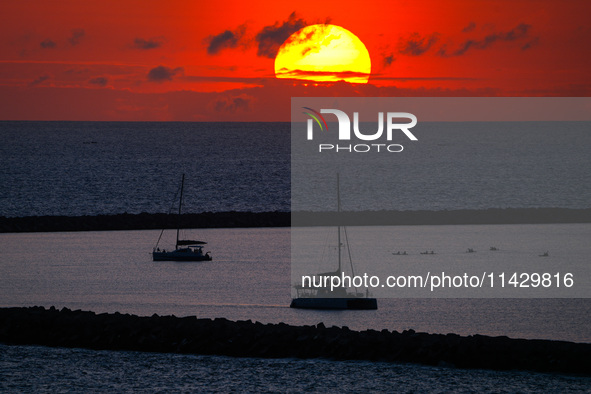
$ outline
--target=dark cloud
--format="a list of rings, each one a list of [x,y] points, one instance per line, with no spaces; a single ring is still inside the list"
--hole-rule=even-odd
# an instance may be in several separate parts
[[[40,84],[49,79],[50,79],[50,76],[46,74],[41,76],[40,76],[31,82],[30,81],[29,86],[36,86]]]
[[[154,68],[150,70],[147,76],[148,80],[154,82],[161,82],[168,81],[172,80],[174,76],[178,74],[183,72],[183,68],[179,67],[173,69],[162,65]]]
[[[428,51],[439,38],[439,33],[434,33],[429,36],[422,37],[416,32],[412,34],[405,40],[401,40],[399,44],[399,53],[414,56],[418,56],[423,54]]]
[[[97,77],[89,80],[89,83],[95,85],[97,85],[101,87],[105,87],[107,85],[108,81],[108,79],[104,77]]]
[[[234,113],[238,111],[247,111],[251,108],[251,104],[253,100],[253,97],[243,94],[238,96],[232,97],[222,97],[216,100],[214,104],[214,108],[216,112],[227,112]]]
[[[287,70],[283,69],[278,71],[278,75],[280,75],[284,78],[291,78],[312,77],[310,78],[319,77],[333,77],[339,80],[343,80],[351,78],[367,78],[369,74],[360,72],[350,71],[335,72],[327,71],[320,71],[292,70]]]
[[[531,27],[531,25],[526,24],[522,23],[515,28],[510,31],[506,33],[501,33],[497,34],[498,38],[496,38],[502,40],[507,41],[513,41],[517,39],[519,39],[527,35],[528,32]]]
[[[383,54],[383,58],[382,60],[384,69],[386,67],[389,67],[396,59],[392,53],[389,54]]]
[[[474,30],[476,26],[476,23],[474,22],[470,22],[466,27],[462,29],[462,32],[466,33]]]
[[[524,44],[521,48],[522,50],[526,50],[531,48],[532,47],[537,45],[539,41],[539,37],[534,37],[534,38]]]
[[[69,43],[73,46],[74,46],[79,44],[81,39],[85,36],[85,32],[83,29],[77,28],[79,29],[73,29],[72,31],[72,35],[69,39]]]
[[[57,43],[54,41],[50,39],[46,39],[40,43],[41,48],[46,49],[53,49],[57,47]]]
[[[282,23],[278,22],[271,26],[266,26],[256,35],[255,39],[258,45],[257,55],[262,57],[275,58],[280,47],[289,36],[307,25],[307,22],[303,19],[297,17],[295,11],[289,16],[288,20]]]
[[[142,38],[135,38],[133,45],[133,48],[138,49],[146,50],[159,48],[160,47],[164,44],[164,40],[161,38],[152,38],[147,40]]]
[[[509,42],[519,40],[528,37],[528,33],[532,25],[522,23],[513,29],[507,32],[496,32],[486,36],[481,40],[467,40],[456,50],[448,54],[447,48],[445,45],[438,51],[438,55],[445,57],[464,55],[469,49],[486,49],[496,42]],[[526,49],[530,47],[526,47],[526,43],[522,49]],[[534,38],[531,42],[537,38]]]
[[[241,25],[234,31],[227,30],[217,35],[208,37],[204,40],[208,45],[207,50],[208,54],[213,55],[217,54],[223,49],[230,48],[234,48],[238,46],[240,41],[244,36],[246,29],[246,25]]]

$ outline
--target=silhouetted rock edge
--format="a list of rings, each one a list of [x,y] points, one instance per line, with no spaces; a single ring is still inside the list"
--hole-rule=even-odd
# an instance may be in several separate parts
[[[543,208],[492,208],[483,210],[401,211],[380,211],[342,212],[338,214],[334,212],[240,212],[236,211],[192,213],[182,215],[180,222],[181,228],[232,228],[255,227],[321,226],[346,225],[440,225],[463,224],[532,224],[555,223],[591,223],[591,209]],[[0,216],[0,232],[31,232],[133,230],[175,228],[180,223],[175,215],[145,213],[135,214],[124,214],[84,216],[43,216],[9,217]]]
[[[0,342],[11,344],[86,348],[98,350],[120,350],[270,358],[323,358],[337,360],[370,360],[392,362],[408,362],[432,365],[503,370],[524,370],[591,375],[591,344],[560,341],[513,339],[507,337],[467,336],[419,333],[411,330],[401,332],[382,330],[353,331],[345,327],[326,327],[321,323],[315,326],[291,326],[283,323],[265,324],[248,320],[235,322],[224,319],[198,319],[194,317],[157,316],[145,317],[116,313],[112,314],[39,307],[16,307],[12,308],[0,308]]]
[[[153,214],[148,213],[132,214],[124,213],[122,214],[86,216],[38,216],[16,217],[0,217],[0,232],[43,232],[88,231],[137,230],[175,228],[179,225],[179,216],[159,213]],[[231,228],[254,227],[290,227],[290,212],[237,212],[231,211],[229,212],[209,212],[181,215],[180,228]]]

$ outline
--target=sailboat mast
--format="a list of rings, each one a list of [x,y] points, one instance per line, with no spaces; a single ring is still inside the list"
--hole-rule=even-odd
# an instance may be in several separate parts
[[[185,175],[183,172],[182,177],[181,186],[179,203],[178,214],[178,221],[176,239],[176,249],[178,249],[179,238],[179,234],[181,223],[181,217],[182,203],[183,197],[184,181]]]
[[[341,271],[341,236],[340,215],[341,208],[340,195],[340,182],[339,173],[337,173],[337,208],[338,216],[337,214],[338,226],[338,268],[339,274]]]

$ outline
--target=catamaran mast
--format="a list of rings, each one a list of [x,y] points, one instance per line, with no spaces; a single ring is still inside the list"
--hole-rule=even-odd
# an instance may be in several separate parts
[[[340,274],[341,270],[341,238],[340,213],[341,209],[340,194],[340,182],[339,173],[337,173],[337,208],[338,216],[337,214],[338,226],[338,271]]]
[[[176,237],[176,249],[178,249],[179,239],[179,234],[181,223],[181,212],[183,196],[184,182],[185,175],[183,172],[182,176],[182,180],[181,184],[180,195],[178,213],[178,221]]]

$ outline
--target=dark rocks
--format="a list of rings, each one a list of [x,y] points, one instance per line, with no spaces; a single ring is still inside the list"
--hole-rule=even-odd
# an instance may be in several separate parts
[[[0,341],[9,344],[30,344],[66,347],[81,347],[93,349],[126,350],[222,355],[241,357],[255,357],[276,358],[282,357],[374,360],[394,362],[408,362],[465,368],[484,368],[500,370],[514,369],[591,375],[591,345],[559,341],[512,339],[505,337],[490,337],[479,335],[464,337],[454,334],[442,335],[419,333],[412,330],[397,332],[369,330],[358,332],[346,328],[326,327],[321,323],[315,326],[296,327],[283,324],[264,324],[248,320],[234,322],[219,318],[213,320],[190,317],[159,316],[143,317],[126,314],[97,314],[78,310],[32,307],[28,308],[0,308]]]
[[[541,208],[532,208],[516,209],[508,208],[503,209],[433,211],[388,211],[342,212],[338,217],[336,212],[297,212],[292,215],[290,212],[209,212],[181,215],[181,228],[211,228],[276,227],[322,225],[330,226],[339,224],[362,225],[427,225],[450,224],[526,224],[549,223],[591,223],[591,209]],[[58,216],[0,217],[0,232],[31,232],[128,230],[176,228],[178,221],[165,214],[125,214],[86,216]]]
[[[175,228],[178,224],[177,218],[166,214],[150,214],[146,213],[134,214],[125,214],[86,216],[37,216],[9,218],[0,216],[0,232],[38,232],[91,231],[133,230]],[[182,214],[180,228],[217,228],[240,227],[286,227],[290,225],[290,212],[235,212],[207,212],[196,214]]]

